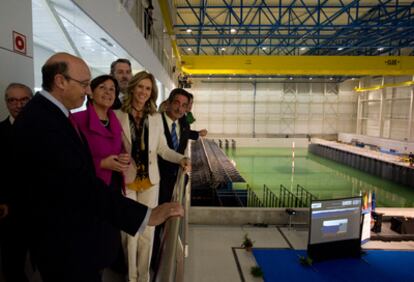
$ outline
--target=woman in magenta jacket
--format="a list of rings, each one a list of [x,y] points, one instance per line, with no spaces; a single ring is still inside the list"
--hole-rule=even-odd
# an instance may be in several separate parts
[[[112,76],[106,75],[101,75],[92,80],[90,85],[92,92],[88,100],[86,111],[76,112],[73,116],[79,128],[86,138],[91,151],[97,176],[101,179],[108,185],[118,190],[123,186],[122,176],[121,172],[125,172],[128,167],[129,161],[129,154],[123,152],[122,145],[122,128],[120,123],[111,108],[119,95],[119,90],[117,82]]]
[[[119,88],[117,82],[112,76],[106,75],[101,75],[92,80],[90,85],[92,92],[88,98],[87,107],[85,111],[74,113],[73,117],[79,129],[83,134],[87,140],[92,156],[97,177],[104,181],[114,193],[121,193],[124,189],[124,175],[130,163],[130,155],[123,152],[122,139],[122,128],[120,123],[112,110],[114,103],[118,103]],[[108,223],[103,229],[101,233],[101,237],[96,239],[101,241],[100,253],[96,256],[104,256],[108,258],[108,264],[114,263],[117,260],[123,258],[119,231]]]

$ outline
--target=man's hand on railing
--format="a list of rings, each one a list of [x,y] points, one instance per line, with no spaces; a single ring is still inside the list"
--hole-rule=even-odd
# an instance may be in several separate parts
[[[190,172],[191,172],[191,160],[189,158],[185,157],[184,158],[180,160],[180,164],[183,169],[185,173]]]
[[[148,223],[149,226],[156,226],[161,224],[165,222],[168,218],[173,217],[183,217],[184,215],[184,210],[182,206],[178,203],[174,202],[168,202],[170,203],[165,203],[158,206],[153,209],[152,210]]]
[[[198,132],[199,134],[199,136],[204,137],[206,136],[208,132],[207,129],[202,129]]]

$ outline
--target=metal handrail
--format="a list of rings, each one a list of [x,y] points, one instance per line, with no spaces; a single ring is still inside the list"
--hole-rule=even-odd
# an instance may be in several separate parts
[[[247,190],[248,194],[247,205],[249,207],[265,207],[259,198],[249,185],[247,185]]]
[[[299,207],[309,207],[312,200],[318,199],[317,198],[317,197],[311,193],[302,186],[298,184],[297,185],[296,194],[299,199],[300,199],[300,203]]]
[[[176,264],[178,243],[181,239],[180,238],[180,226],[182,223],[182,218],[170,218],[165,224],[163,239],[161,241],[161,254],[159,264],[161,267],[158,268],[158,272],[156,274],[156,281],[176,281],[175,277],[177,270],[177,262]],[[185,184],[185,174],[180,170],[178,180],[175,185],[173,199],[181,204],[183,203],[183,199]]]
[[[185,213],[183,218],[171,218],[166,221],[160,248],[160,252],[159,265],[154,281],[159,282],[179,282],[184,280],[184,259],[188,253],[188,227],[190,200],[191,173],[185,173],[180,167],[172,198],[172,201],[180,203],[184,208]],[[191,144],[189,141],[187,148],[187,156],[189,156],[191,151]]]
[[[298,207],[299,200],[297,196],[288,190],[285,186],[281,185],[280,186],[280,195],[279,199],[280,203],[280,207]]]
[[[199,139],[201,142],[203,149],[204,154],[207,160],[207,162],[209,167],[210,175],[212,172],[212,166],[208,155],[206,149],[204,142],[204,139],[203,138],[199,138]]]
[[[263,202],[265,207],[279,207],[280,205],[280,203],[278,198],[275,193],[272,192],[267,185],[264,184],[263,193]]]

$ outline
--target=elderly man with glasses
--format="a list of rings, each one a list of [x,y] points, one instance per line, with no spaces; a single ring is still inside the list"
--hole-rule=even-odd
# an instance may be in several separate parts
[[[6,281],[28,281],[24,274],[24,270],[27,248],[20,236],[12,235],[19,232],[12,232],[15,227],[12,222],[14,217],[14,211],[9,209],[10,203],[10,195],[6,191],[4,183],[0,189],[0,246],[2,259],[3,271]],[[5,90],[5,100],[9,115],[6,119],[0,122],[0,139],[2,143],[0,154],[5,165],[8,165],[11,158],[10,154],[14,153],[10,149],[12,145],[11,142],[12,126],[16,118],[28,101],[32,98],[33,94],[31,89],[25,85],[20,83],[10,83]]]

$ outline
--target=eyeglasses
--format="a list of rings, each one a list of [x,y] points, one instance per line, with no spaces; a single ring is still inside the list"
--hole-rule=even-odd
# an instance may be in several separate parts
[[[16,98],[11,97],[6,99],[7,103],[12,104],[19,104],[17,103],[26,104],[30,99],[30,97]]]
[[[68,75],[62,75],[68,80],[72,80],[76,82],[82,86],[84,88],[86,88],[90,86],[90,81],[88,80],[82,81],[75,79]]]

